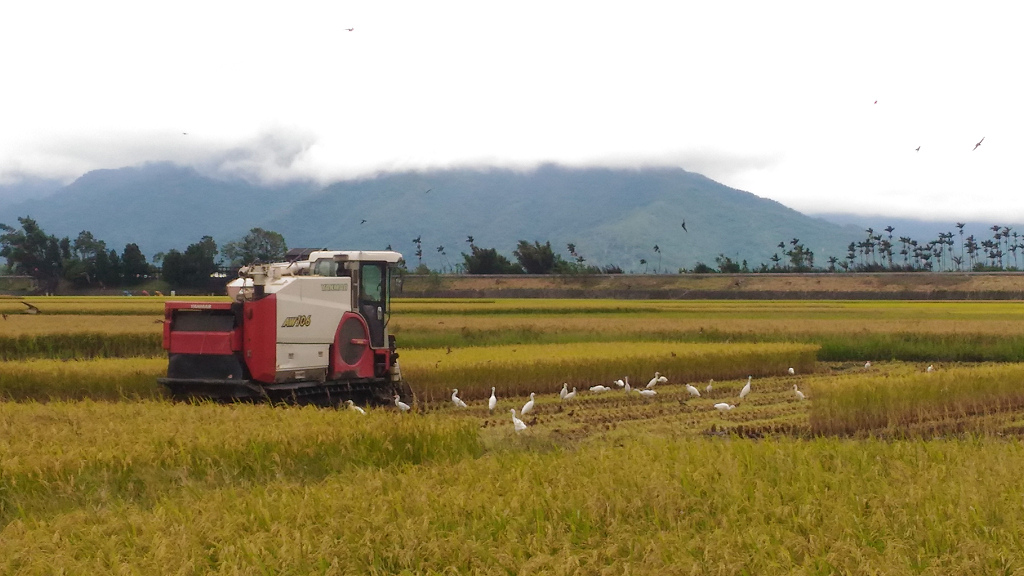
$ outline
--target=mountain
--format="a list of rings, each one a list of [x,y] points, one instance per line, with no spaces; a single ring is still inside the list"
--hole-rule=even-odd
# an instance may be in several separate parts
[[[7,184],[0,184],[0,206],[9,205],[31,199],[41,199],[52,195],[65,186],[60,180],[28,176],[22,178],[15,182]]]
[[[83,230],[90,231],[110,248],[120,251],[127,243],[135,242],[146,255],[175,248],[182,250],[205,235],[211,235],[220,243],[239,238],[260,222],[288,211],[294,199],[318,190],[318,186],[306,183],[296,183],[283,186],[259,186],[240,180],[222,180],[203,176],[193,169],[166,163],[154,163],[136,167],[91,171],[47,198],[0,205],[0,222],[17,227],[17,217],[29,215],[49,234],[73,239]]]
[[[389,173],[320,187],[308,182],[271,186],[207,177],[192,169],[168,164],[149,164],[144,166],[90,172],[47,199],[0,205],[0,222],[16,225],[16,216],[32,215],[49,234],[73,237],[85,229],[119,250],[127,242],[137,242],[146,254],[182,248],[208,234],[221,244],[238,238],[257,226],[283,233],[289,246],[377,249],[390,245],[415,266],[413,238],[422,237],[425,264],[435,269],[463,262],[460,253],[468,251],[467,236],[473,236],[477,247],[493,247],[510,258],[518,240],[550,242],[555,251],[568,258],[566,246],[572,242],[590,265],[616,264],[629,271],[656,269],[673,272],[703,262],[713,266],[718,253],[757,266],[778,251],[777,244],[796,238],[815,254],[817,263],[823,265],[828,255],[844,256],[847,244],[864,236],[860,226],[843,226],[801,214],[774,201],[727,187],[698,174],[675,168],[614,169],[606,168],[570,168],[548,165],[529,170],[491,169],[458,169]]]

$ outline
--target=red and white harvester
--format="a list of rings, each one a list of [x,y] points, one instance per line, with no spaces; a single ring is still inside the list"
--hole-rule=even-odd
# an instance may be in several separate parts
[[[163,346],[168,352],[167,377],[158,380],[176,399],[251,400],[329,405],[347,400],[375,404],[391,403],[396,394],[411,403],[412,394],[399,369],[394,336],[389,334],[391,269],[402,257],[394,251],[338,251],[298,249],[289,251],[286,262],[248,265],[239,271],[239,278],[228,283],[227,290],[233,302],[167,301],[165,307]]]

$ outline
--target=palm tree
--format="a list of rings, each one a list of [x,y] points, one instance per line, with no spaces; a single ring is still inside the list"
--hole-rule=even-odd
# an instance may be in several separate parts
[[[436,250],[440,253],[443,258],[444,262],[447,265],[447,269],[451,267],[450,263],[447,258],[444,245],[439,245]],[[446,268],[442,267],[442,273]]]
[[[955,225],[958,230],[959,234],[961,238],[961,249],[960,258],[962,263],[964,256],[964,230],[965,223],[957,222]]]
[[[418,259],[418,265],[422,266],[422,254],[423,256],[422,248],[422,244],[421,235],[413,239],[412,242],[416,245],[417,249],[416,248],[415,254]]]

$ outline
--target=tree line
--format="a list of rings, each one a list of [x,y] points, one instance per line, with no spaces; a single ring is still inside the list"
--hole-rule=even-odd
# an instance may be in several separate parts
[[[45,232],[33,218],[27,216],[18,218],[20,229],[0,223],[0,256],[6,258],[7,273],[33,277],[46,292],[56,292],[63,281],[75,289],[129,287],[137,286],[158,276],[173,286],[185,288],[207,288],[210,284],[211,276],[221,271],[224,266],[235,267],[256,261],[270,262],[283,260],[287,249],[284,238],[278,233],[254,227],[244,238],[228,243],[219,249],[213,237],[205,236],[182,251],[174,249],[155,255],[151,264],[135,243],[126,244],[120,254],[85,229],[73,240],[69,237],[58,238]]]
[[[219,272],[253,262],[283,261],[288,250],[284,237],[276,232],[253,227],[244,237],[219,247],[211,236],[205,236],[182,251],[174,249],[156,254],[150,264],[135,243],[128,243],[119,253],[85,229],[73,239],[46,234],[35,220],[27,216],[18,218],[20,229],[0,223],[0,256],[7,258],[6,272],[33,277],[46,291],[55,292],[62,281],[74,288],[133,287],[158,276],[172,286],[186,288],[212,288],[211,278]],[[964,233],[965,223],[956,223],[957,232],[940,233],[936,238],[921,242],[906,236],[894,236],[895,227],[889,226],[878,232],[868,227],[864,240],[851,242],[844,257],[828,256],[824,267],[815,261],[815,254],[797,238],[780,241],[768,262],[752,266],[719,253],[714,266],[698,261],[691,270],[679,269],[678,273],[729,273],[931,271],[983,271],[1020,270],[1018,258],[1024,258],[1024,237],[1007,226],[991,226],[992,238],[981,239]],[[440,273],[469,274],[620,274],[624,271],[617,265],[598,266],[588,262],[575,243],[567,243],[564,255],[555,251],[550,242],[519,240],[509,259],[495,249],[478,246],[472,236],[466,236],[467,251],[453,264],[444,245],[436,246],[437,269],[425,264],[422,235],[411,240],[415,248],[416,267],[410,270],[405,259],[398,264],[403,271],[421,274]],[[654,244],[650,263],[647,258],[638,259],[645,272],[661,273],[661,248]]]

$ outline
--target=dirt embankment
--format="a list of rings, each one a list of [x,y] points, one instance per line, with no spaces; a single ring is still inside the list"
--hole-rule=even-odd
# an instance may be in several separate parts
[[[564,276],[507,275],[503,276],[481,275],[452,276],[442,275],[407,275],[395,281],[394,296],[399,297],[473,298],[601,298],[634,299],[894,299],[921,300],[1005,300],[1024,299],[1024,273],[998,273],[764,274],[606,275]]]

